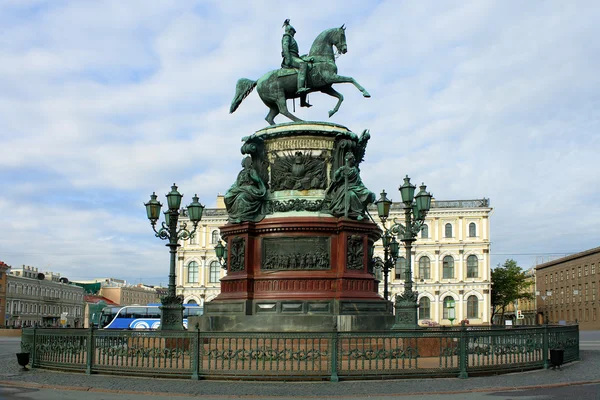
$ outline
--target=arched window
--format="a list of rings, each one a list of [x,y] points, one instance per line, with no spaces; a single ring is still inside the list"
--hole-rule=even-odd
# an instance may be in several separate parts
[[[430,299],[426,297],[424,297],[420,299],[419,304],[419,319],[430,319]]]
[[[194,261],[191,261],[188,265],[188,280],[187,278],[188,283],[197,283],[198,281],[198,272],[199,270],[198,263]]]
[[[473,295],[472,295],[468,297],[467,302],[467,318],[469,318],[474,319],[479,318],[478,306],[479,302],[477,296]]]
[[[211,238],[211,244],[217,244],[219,240],[219,232],[216,230],[215,229],[212,233]]]
[[[194,299],[190,299],[186,304],[197,304],[197,303]]]
[[[454,307],[455,303],[454,299],[450,296],[448,296],[444,298],[443,303],[443,319],[455,318],[455,312]]]
[[[473,255],[469,255],[467,259],[467,278],[477,278],[478,276],[478,260],[477,256]]]
[[[422,279],[430,279],[430,260],[428,256],[422,256],[419,260],[419,277]]]
[[[445,225],[445,237],[448,238],[452,238],[452,224],[448,223],[446,224]]]
[[[469,237],[476,237],[476,224],[473,222],[472,221],[469,225]]]
[[[395,269],[395,279],[398,280],[405,280],[406,276],[406,259],[403,257],[399,257],[396,262]]]
[[[428,227],[428,225],[424,224],[421,229],[421,238],[424,239],[429,238]]]
[[[453,279],[454,277],[454,261],[452,256],[448,255],[443,258],[443,279]]]
[[[219,271],[221,266],[220,266],[219,262],[215,260],[210,263],[209,272],[209,282],[211,283],[215,283],[219,282],[220,271]]]

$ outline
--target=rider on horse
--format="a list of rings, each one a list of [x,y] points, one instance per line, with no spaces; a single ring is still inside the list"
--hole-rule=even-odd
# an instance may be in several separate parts
[[[290,25],[290,19],[285,19],[283,26],[285,30],[282,40],[282,53],[283,60],[281,66],[283,68],[289,68],[298,69],[298,88],[296,93],[301,96],[301,106],[306,107],[311,107],[311,105],[306,102],[306,93],[311,90],[306,85],[306,78],[308,67],[307,60],[302,59],[299,54],[299,48],[294,36],[296,32],[295,28]]]

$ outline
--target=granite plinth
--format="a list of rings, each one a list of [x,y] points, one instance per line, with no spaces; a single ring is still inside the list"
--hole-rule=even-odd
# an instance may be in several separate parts
[[[389,330],[394,323],[394,315],[284,315],[275,313],[268,315],[220,315],[193,317],[189,318],[189,326],[196,327],[202,332],[313,332],[340,331],[349,332],[381,330]]]

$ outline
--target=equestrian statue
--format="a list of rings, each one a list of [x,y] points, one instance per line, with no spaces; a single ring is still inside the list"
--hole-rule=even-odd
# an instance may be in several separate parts
[[[230,108],[230,113],[235,112],[241,103],[252,91],[256,87],[260,98],[270,110],[265,119],[271,125],[275,125],[274,119],[278,114],[282,114],[293,121],[302,121],[287,110],[286,100],[300,98],[300,105],[304,107],[312,106],[306,101],[306,94],[314,92],[321,92],[337,98],[338,102],[333,109],[329,111],[329,118],[337,112],[343,100],[343,95],[333,89],[332,85],[339,83],[352,83],[366,98],[371,96],[354,78],[338,75],[335,61],[336,57],[333,47],[337,49],[337,54],[345,54],[347,49],[344,24],[340,27],[326,30],[317,36],[308,55],[300,56],[298,44],[294,38],[296,31],[287,18],[284,23],[285,32],[282,38],[282,68],[268,72],[256,81],[244,78],[238,80],[236,87],[236,93]]]

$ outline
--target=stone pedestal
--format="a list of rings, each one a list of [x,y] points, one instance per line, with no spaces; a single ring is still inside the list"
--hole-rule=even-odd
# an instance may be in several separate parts
[[[227,274],[221,281],[221,293],[210,302],[205,303],[204,315],[199,321],[201,330],[230,330],[241,331],[264,330],[315,331],[335,329],[352,330],[387,329],[393,324],[392,305],[378,294],[378,285],[372,270],[371,260],[374,243],[381,237],[381,229],[366,217],[333,216],[327,209],[327,191],[334,173],[342,165],[346,152],[361,155],[369,137],[359,137],[342,126],[324,123],[289,123],[266,128],[248,137],[241,151],[251,155],[260,176],[268,183],[269,196],[265,218],[258,222],[231,222],[219,229],[228,249]]]

